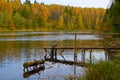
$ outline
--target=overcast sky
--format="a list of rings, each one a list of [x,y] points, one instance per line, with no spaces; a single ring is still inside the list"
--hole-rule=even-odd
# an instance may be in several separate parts
[[[99,8],[97,7],[106,8],[109,6],[110,0],[35,0],[40,3],[43,2],[45,3],[43,4],[54,4],[67,5],[78,7],[92,7]],[[29,0],[33,3],[35,1],[33,0]],[[21,0],[23,4],[23,2],[26,0]]]

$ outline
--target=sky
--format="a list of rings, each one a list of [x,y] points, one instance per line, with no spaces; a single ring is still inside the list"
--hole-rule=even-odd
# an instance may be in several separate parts
[[[67,6],[70,5],[68,6],[81,7],[91,7],[100,8],[98,7],[103,8],[108,8],[110,3],[110,0],[35,0],[40,3],[43,2],[45,4],[54,4],[67,5]],[[35,1],[33,0],[29,0],[33,3]],[[20,0],[23,2],[21,3],[25,2],[25,0]]]

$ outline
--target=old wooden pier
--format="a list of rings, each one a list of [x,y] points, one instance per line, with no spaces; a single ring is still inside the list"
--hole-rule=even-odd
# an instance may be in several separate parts
[[[120,46],[119,48],[107,47],[76,47],[76,49],[74,52],[74,60],[77,61],[77,51],[76,53],[77,50],[81,50],[82,54],[82,59],[83,57],[82,61],[85,62],[85,55],[86,51],[89,51],[90,53],[90,58],[89,56],[90,60],[91,60],[92,51],[95,50],[103,50],[107,53],[112,52],[110,51],[115,51],[120,50]],[[62,48],[58,47],[54,47],[54,52],[52,53],[54,53],[51,57],[51,59],[57,59],[57,53],[58,55],[57,50],[62,50],[61,53],[66,49],[73,49],[74,51],[74,48],[72,47],[60,47]],[[42,48],[45,49],[46,52],[46,49],[53,49],[51,48]],[[92,61],[90,61],[90,62],[91,62]]]
[[[89,51],[90,55],[89,57],[90,61],[91,64],[92,60],[91,57],[92,59],[92,51],[95,50],[103,50],[107,53],[106,54],[105,60],[108,60],[108,56],[107,56],[109,52],[115,51],[114,52],[118,50],[120,50],[120,47],[77,47],[77,41],[76,43],[77,37],[77,35],[82,35],[80,34],[82,33],[76,33],[75,35],[74,46],[70,47],[64,47],[66,46],[62,47],[57,47],[55,43],[55,45],[52,45],[52,47],[41,48],[44,49],[47,53],[47,49],[50,49],[51,50],[50,54],[50,58],[48,59],[47,56],[48,55],[45,55],[45,59],[46,59],[49,60],[54,60],[55,61],[56,60],[57,62],[57,54],[58,54],[62,54],[61,53],[65,51],[63,50],[69,49],[73,49],[74,51],[74,55],[73,53],[74,57],[74,62],[77,62],[77,57],[78,53],[77,55],[77,50],[81,50],[82,54],[82,62],[85,62],[85,55],[86,51]],[[112,34],[96,34],[99,35],[120,35],[120,34],[116,33]],[[86,33],[88,34],[82,34],[83,35],[88,35],[89,34],[90,35],[94,35],[92,34]],[[59,53],[58,52],[58,50],[61,50],[61,52]],[[59,59],[58,61],[60,62]]]

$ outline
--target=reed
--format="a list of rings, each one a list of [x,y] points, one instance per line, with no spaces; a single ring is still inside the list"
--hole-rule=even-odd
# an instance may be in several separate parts
[[[120,61],[113,61],[111,62],[100,62],[96,64],[93,64],[89,66],[86,72],[86,76],[85,76],[84,80],[120,80]],[[79,80],[81,80],[80,78]]]

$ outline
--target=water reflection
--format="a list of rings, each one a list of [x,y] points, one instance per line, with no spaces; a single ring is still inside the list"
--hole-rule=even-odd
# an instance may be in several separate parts
[[[41,69],[37,69],[39,70],[29,72],[29,73],[24,73],[23,70],[23,66],[22,66],[24,62],[28,62],[34,60],[34,59],[39,60],[44,59],[44,55],[47,53],[47,55],[50,51],[51,50],[47,50],[48,52],[46,52],[42,49],[40,48],[45,47],[51,47],[50,45],[55,42],[58,44],[56,45],[60,47],[67,46],[74,46],[74,41],[73,43],[74,35],[62,34],[51,34],[47,36],[47,34],[42,35],[42,34],[38,32],[33,32],[31,35],[31,32],[26,33],[22,32],[24,33],[16,33],[12,34],[8,33],[0,33],[0,73],[3,73],[0,75],[0,79],[3,80],[26,80],[27,77],[27,79],[30,80],[38,80],[39,77],[39,79],[52,80],[64,80],[65,75],[66,76],[73,75],[80,76],[84,75],[84,68],[79,66],[69,65],[64,64],[60,63],[56,63],[47,61],[45,63],[45,68],[42,72]],[[97,46],[102,46],[101,39],[103,39],[95,35],[80,35],[78,36],[77,37],[77,47],[83,47],[94,46],[99,47]],[[94,62],[101,60],[105,60],[105,52],[102,50],[93,50],[91,55],[93,56],[91,58],[93,63]],[[74,54],[73,56],[74,51],[72,50],[65,50],[62,54],[66,60],[70,61],[74,61]],[[77,51],[78,57],[77,61],[82,61],[82,51],[80,50]],[[86,51],[85,56],[85,62],[89,62],[90,51]],[[58,54],[57,59],[62,60],[64,60],[62,56],[60,54]],[[58,51],[58,53],[62,52],[60,51]],[[26,76],[25,74],[26,74],[28,75]],[[76,70],[75,72],[73,71]],[[12,75],[11,73],[12,71]],[[7,78],[6,76],[7,74]]]
[[[12,53],[8,55],[10,55],[12,56],[7,59],[6,57],[5,60],[3,60],[1,64],[2,64],[3,67],[0,68],[0,72],[4,72],[3,73],[0,77],[4,80],[4,77],[1,77],[7,75],[5,74],[9,75],[9,70],[10,72],[12,68],[13,71],[11,72],[18,73],[13,75],[15,76],[19,79],[16,80],[24,80],[24,78],[17,76],[18,74],[21,75],[23,74],[23,69],[22,64],[27,61],[31,61],[35,59],[39,59],[38,60],[42,59],[44,55],[43,56],[44,50],[36,50],[30,51],[32,50],[28,50],[26,51],[24,49],[21,53],[16,53],[18,54],[16,57],[16,54],[11,55]],[[41,74],[41,78],[44,79],[51,80],[55,78],[57,80],[57,79],[61,80],[65,80],[63,78],[65,77],[63,76],[74,75],[74,67],[75,69],[74,65],[68,65],[60,63],[46,62],[45,64],[45,68],[49,68],[47,69],[46,69],[39,74]],[[65,59],[69,61],[70,60],[74,60],[73,52],[70,50],[67,51],[67,50],[63,53],[62,54],[65,58]],[[95,51],[91,54],[96,57],[94,59],[100,60],[101,59],[105,60],[104,59],[104,52],[101,51]],[[77,66],[76,67],[76,74],[77,76],[81,76],[84,75],[84,68]],[[31,76],[30,75],[29,80],[37,80],[38,76],[38,73],[33,74],[33,75],[31,74],[32,72],[28,73],[25,74],[30,74]],[[86,52],[86,59],[84,60],[89,61],[88,58],[89,60],[89,52]],[[81,52],[78,52],[78,60],[81,61]],[[58,59],[64,60],[63,59],[60,55],[59,56],[58,54]],[[12,79],[11,80],[15,78],[12,76],[13,77],[8,77]],[[26,52],[23,53],[22,52],[24,51]],[[5,80],[9,80],[11,79],[7,79]],[[31,53],[28,52],[31,51]],[[26,53],[28,54],[23,54],[25,53]],[[102,52],[102,54],[100,53]],[[92,61],[94,61],[93,59]],[[15,58],[12,58],[13,57]]]

